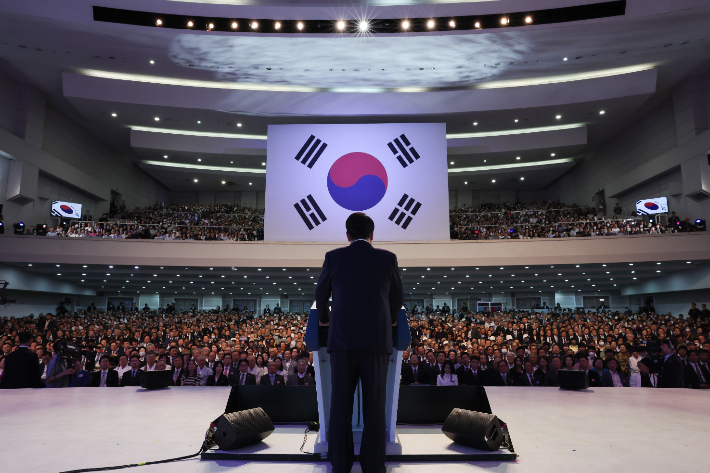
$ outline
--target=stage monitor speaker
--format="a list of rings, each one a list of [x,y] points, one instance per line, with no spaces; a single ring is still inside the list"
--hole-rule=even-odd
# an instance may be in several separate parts
[[[171,386],[173,382],[171,371],[165,370],[156,370],[152,371],[144,371],[141,381],[141,387],[145,389],[162,389]]]
[[[581,370],[558,370],[557,375],[558,383],[561,389],[567,389],[580,390],[589,388],[589,383],[587,373]]]
[[[496,451],[500,448],[505,438],[501,422],[495,415],[461,409],[456,408],[452,410],[442,427],[443,433],[454,442],[477,449],[482,450]]]
[[[274,430],[274,425],[262,408],[254,408],[248,410],[223,414],[218,420],[216,425],[215,440],[218,445],[220,450],[232,450],[260,442],[271,434]]]

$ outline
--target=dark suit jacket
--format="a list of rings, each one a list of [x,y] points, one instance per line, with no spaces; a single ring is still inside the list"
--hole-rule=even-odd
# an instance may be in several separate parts
[[[548,369],[546,374],[544,384],[545,382],[545,386],[550,386],[555,387],[559,386],[559,383],[557,377],[557,372],[551,369]]]
[[[535,377],[534,372],[532,376],[533,379],[531,384],[527,373],[522,373],[524,374],[518,376],[516,380],[515,386],[524,386],[533,387],[540,386],[540,379]]]
[[[679,356],[674,353],[663,363],[662,369],[659,377],[658,384],[658,388],[684,388],[684,383],[683,377],[684,371],[684,366]]]
[[[229,375],[229,384],[233,386],[238,385],[241,376],[241,372],[235,371]],[[256,385],[256,376],[250,373],[246,373],[246,376],[244,385]]]
[[[601,386],[606,387],[613,387],[613,380],[611,370],[603,373]],[[617,374],[618,374],[623,387],[629,387],[629,383],[628,380],[620,370],[617,370]]]
[[[684,383],[685,387],[696,389],[700,387],[701,382],[699,378],[692,365],[689,363],[685,366],[684,373]],[[710,384],[706,379],[704,384]]]
[[[127,386],[141,386],[141,382],[144,375],[144,371],[139,368],[136,372],[136,377],[132,376],[132,370],[127,371],[123,373],[122,378],[121,376],[120,386],[124,387]],[[96,387],[100,382],[100,375],[99,378]],[[93,382],[93,373],[92,375],[92,384]],[[108,380],[107,383],[108,386]]]
[[[433,367],[428,364],[430,363],[423,363],[426,370],[429,384],[434,386],[437,385],[437,376],[442,373],[439,367],[438,363],[435,363]],[[419,364],[422,366],[422,363]]]
[[[228,376],[222,375],[215,382],[215,374],[213,374],[208,377],[206,384],[206,386],[228,386],[230,385]],[[263,385],[263,380],[262,383]]]
[[[109,368],[107,372],[106,383],[106,387],[119,387],[118,374],[119,373],[114,370]],[[101,370],[92,373],[91,387],[99,387],[101,379]],[[124,373],[124,376],[128,373]]]
[[[298,386],[299,384],[299,378],[297,374],[293,374],[288,376],[288,385],[291,386]],[[313,386],[315,386],[315,382],[314,378],[307,374],[304,377],[304,385]]]
[[[21,347],[5,357],[5,369],[0,387],[4,389],[33,388],[37,388],[41,386],[41,374],[38,356],[33,351],[26,347]]]
[[[485,371],[479,369],[474,377],[473,372],[470,366],[467,371],[463,365],[456,370],[457,379],[459,385],[485,385]]]
[[[260,381],[260,385],[265,385],[272,386],[270,376],[267,372],[267,374],[262,376]],[[275,374],[275,381],[274,385],[277,386],[284,386],[285,384],[285,380],[283,376],[278,374]]]
[[[424,369],[421,363],[417,366],[418,374],[416,380],[415,379],[412,364],[403,365],[401,373],[402,377],[401,382],[402,385],[410,385],[415,383],[415,381],[421,384],[429,384],[427,372],[425,368]]]
[[[397,321],[397,317],[403,303],[403,291],[401,277],[398,267],[396,255],[388,251],[374,248],[368,242],[360,240],[352,242],[349,246],[330,251],[326,254],[321,275],[316,290],[316,301],[319,319],[323,323],[329,323],[328,351],[363,350],[385,353],[392,353],[392,325]],[[329,311],[329,300],[332,294],[332,315]]]
[[[507,381],[504,381],[500,372],[496,370],[492,370],[487,377],[487,386],[513,386],[514,384],[511,376],[509,371],[506,375]]]
[[[587,371],[587,375],[589,383],[589,387],[598,387],[602,386],[602,382],[597,372],[591,369]]]

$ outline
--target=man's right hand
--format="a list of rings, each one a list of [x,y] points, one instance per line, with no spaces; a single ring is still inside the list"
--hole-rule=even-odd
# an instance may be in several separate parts
[[[75,374],[75,369],[71,368],[66,370],[62,373],[63,376],[67,375],[71,375]]]

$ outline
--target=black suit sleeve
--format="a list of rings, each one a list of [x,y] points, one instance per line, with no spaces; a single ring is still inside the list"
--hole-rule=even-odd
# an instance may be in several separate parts
[[[324,324],[329,323],[329,302],[332,291],[329,258],[329,253],[326,253],[322,270],[315,293],[316,293],[316,306],[317,308],[319,321]]]
[[[403,304],[404,295],[403,294],[403,288],[400,271],[398,267],[398,264],[396,256],[394,257],[389,299],[392,324],[396,324],[398,316]]]

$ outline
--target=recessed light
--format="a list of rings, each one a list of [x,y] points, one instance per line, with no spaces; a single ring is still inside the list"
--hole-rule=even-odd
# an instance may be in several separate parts
[[[553,158],[556,154],[555,153],[551,153],[551,155]]]
[[[475,28],[481,28],[481,23],[479,22],[475,22],[474,25]]]
[[[467,181],[463,183],[466,185],[469,183]]]
[[[300,31],[304,29],[304,24],[302,22],[298,22],[297,25],[297,29]]]
[[[154,60],[150,60],[150,64],[155,64],[155,61]]]
[[[201,121],[199,120],[196,122],[199,124],[201,124]]]
[[[168,155],[164,155],[164,158],[167,159],[168,157]]]
[[[193,179],[193,180],[196,184],[198,181],[198,179]]]
[[[194,25],[193,21],[188,21],[187,23],[187,27],[192,28]]]
[[[566,57],[562,60],[566,61],[569,59]]]
[[[345,29],[345,22],[341,20],[336,23],[336,28],[341,31]]]
[[[159,121],[161,119],[158,117],[154,117],[155,122],[156,121]]]
[[[262,166],[265,166],[267,164],[264,162],[262,162]]]
[[[366,20],[361,20],[360,22],[359,20],[358,27],[359,31],[364,32],[368,31],[369,27],[369,22]]]
[[[427,21],[427,26],[430,30],[431,29],[435,27],[435,23],[433,19],[431,19]]]
[[[224,181],[221,181],[222,184],[226,184],[226,181],[222,180]]]
[[[250,24],[250,25],[252,29],[258,29],[258,22],[254,21]]]
[[[604,115],[605,113],[604,109],[603,111],[602,109],[599,113],[601,114],[599,115]]]
[[[516,156],[516,160],[520,160],[522,158],[518,156],[517,158]]]
[[[213,23],[209,23],[207,26],[207,29],[210,30],[214,29],[214,25]]]
[[[236,22],[232,22],[231,24],[231,28],[233,29],[237,29],[238,27],[238,23]]]
[[[156,22],[156,24],[157,26],[161,26],[163,23],[161,19],[157,19]]]
[[[201,162],[201,158],[198,158],[197,161],[200,162]]]
[[[478,126],[478,122],[473,122],[473,126]]]
[[[559,120],[560,119],[563,117],[560,115],[556,115],[556,117],[555,118]]]
[[[456,25],[454,20],[450,20],[449,22],[449,26],[452,28],[455,28]]]
[[[493,178],[491,182],[494,183],[497,181],[494,179]]]
[[[278,30],[281,28],[281,23],[277,21],[277,22],[274,23],[274,27],[277,31]]]
[[[111,117],[117,117],[117,114],[115,113],[110,114],[113,116]]]
[[[450,165],[453,165],[455,163],[452,161],[451,160]]]
[[[527,24],[531,24],[533,21],[533,20],[531,16],[527,16],[525,19],[525,23]]]
[[[402,23],[402,29],[407,29],[411,26],[410,25],[409,21],[405,20]]]
[[[238,127],[242,127],[242,124],[241,123],[237,123],[236,127],[237,126]]]
[[[249,183],[250,187],[252,184],[250,181]]]
[[[521,176],[520,180],[524,180],[526,178],[522,177]]]
[[[507,17],[503,17],[502,19],[501,17],[501,25],[505,25],[509,24],[509,19]]]
[[[516,124],[517,123],[520,121],[517,119],[514,120]]]

